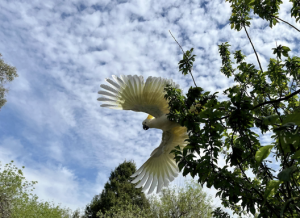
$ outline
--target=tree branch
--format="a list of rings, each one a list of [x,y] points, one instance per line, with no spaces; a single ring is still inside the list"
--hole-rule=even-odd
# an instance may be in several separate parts
[[[296,28],[296,27],[289,23],[281,19],[280,18],[273,15],[270,16],[275,17],[273,18],[277,19],[289,25],[294,28],[298,31],[300,32],[300,30]]]
[[[253,107],[251,110],[255,110],[254,109],[266,104],[270,104],[279,102],[285,100],[289,99],[290,98],[299,93],[300,93],[300,90],[298,90],[292,94],[289,95],[283,98],[277,99],[278,100],[267,101],[259,104]]]
[[[197,87],[197,86],[195,82],[194,78],[191,72],[191,70],[189,70],[190,73],[192,77],[194,83],[196,87]]]
[[[260,62],[256,51],[250,37],[249,36],[248,32],[247,31],[245,26],[243,26],[249,40],[252,46],[256,56],[258,62],[262,73],[263,71],[263,70]]]
[[[172,34],[170,30],[169,31],[171,35],[177,43],[181,49],[183,53],[184,57],[185,55],[185,53],[182,47],[181,46]],[[191,72],[191,70],[189,70],[190,73],[192,77],[194,83],[197,88],[197,86],[195,82],[194,78]]]
[[[171,35],[177,43],[181,49],[183,53],[184,55],[185,53],[183,49],[180,44],[179,44],[175,38],[172,34],[170,30],[169,31]]]

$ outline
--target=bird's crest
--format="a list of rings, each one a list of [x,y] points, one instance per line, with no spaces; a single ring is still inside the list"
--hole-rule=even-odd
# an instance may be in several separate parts
[[[153,119],[154,117],[152,115],[148,115],[147,119]]]

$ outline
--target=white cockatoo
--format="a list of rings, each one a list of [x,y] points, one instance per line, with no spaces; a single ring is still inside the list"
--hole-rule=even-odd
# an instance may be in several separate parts
[[[103,96],[96,99],[107,103],[100,106],[114,109],[129,110],[148,113],[148,117],[142,122],[143,129],[155,128],[163,130],[162,140],[159,146],[153,150],[149,159],[130,177],[136,177],[131,183],[137,183],[136,188],[143,187],[142,191],[146,191],[149,188],[148,194],[152,193],[157,186],[157,193],[161,191],[162,187],[166,186],[177,177],[179,170],[174,158],[174,154],[170,152],[178,145],[182,148],[188,143],[184,140],[188,138],[187,129],[181,126],[178,123],[168,120],[166,113],[169,113],[168,102],[164,97],[165,94],[164,89],[168,83],[169,84],[176,88],[180,87],[171,80],[169,80],[158,77],[148,77],[145,83],[142,76],[121,75],[120,77],[112,76],[114,80],[106,79],[106,80],[111,86],[103,84],[99,86],[106,90],[101,90],[97,92]]]

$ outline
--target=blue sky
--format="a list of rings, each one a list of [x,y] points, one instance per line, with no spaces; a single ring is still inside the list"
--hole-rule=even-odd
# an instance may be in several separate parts
[[[7,97],[8,102],[0,111],[0,162],[6,163],[13,159],[18,167],[25,166],[25,177],[29,180],[38,180],[35,193],[42,199],[59,203],[72,209],[83,208],[95,195],[100,193],[112,170],[125,160],[134,160],[139,168],[148,158],[152,150],[159,145],[161,138],[160,130],[143,131],[141,123],[148,115],[129,111],[118,111],[99,107],[101,103],[97,101],[100,84],[105,83],[105,78],[122,74],[128,75],[159,76],[172,79],[186,92],[193,83],[189,76],[184,77],[179,73],[177,64],[182,57],[181,50],[168,32],[170,29],[185,51],[193,47],[197,56],[193,71],[197,84],[207,91],[222,91],[234,84],[233,79],[229,79],[220,73],[221,61],[218,51],[218,45],[227,41],[232,45],[231,50],[241,49],[247,56],[247,61],[258,66],[254,53],[245,32],[237,32],[231,29],[228,20],[230,16],[230,5],[221,0],[209,1],[171,1],[147,0],[143,1],[75,0],[66,1],[62,0],[43,1],[1,0],[0,5],[0,52],[6,62],[16,67],[20,76],[8,85],[10,91]],[[269,58],[274,57],[271,50],[277,43],[290,47],[293,55],[300,56],[298,36],[298,32],[281,22],[271,30],[266,22],[254,16],[249,33],[261,60],[262,66],[266,71]],[[299,27],[290,16],[291,3],[284,0],[279,17]],[[270,133],[261,138],[264,145],[270,143]],[[214,196],[215,189],[206,190]],[[173,182],[181,183],[182,176]],[[220,204],[219,199],[214,199],[216,206]],[[220,160],[221,166],[225,162]]]

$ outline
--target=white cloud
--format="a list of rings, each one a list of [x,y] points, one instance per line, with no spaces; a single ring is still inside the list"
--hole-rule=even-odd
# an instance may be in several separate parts
[[[27,181],[39,181],[34,187],[35,187],[34,193],[38,196],[40,200],[48,201],[52,201],[56,204],[63,202],[62,206],[74,209],[81,207],[88,203],[93,196],[92,193],[94,190],[94,184],[90,184],[90,182],[84,182],[80,184],[79,180],[72,171],[65,167],[52,165],[48,161],[45,163],[39,162],[33,157],[28,157],[25,150],[25,146],[18,140],[13,138],[3,138],[0,147],[1,150],[0,155],[1,164],[4,165],[14,159],[14,164],[20,169],[25,165],[25,169],[22,170]],[[61,152],[56,145],[49,147],[50,153],[49,157],[57,158],[52,155],[54,151],[59,157]],[[90,187],[90,189],[85,187]]]
[[[198,85],[209,91],[219,91],[220,97],[223,90],[233,84],[233,80],[220,74],[221,60],[218,53],[218,44],[229,40],[232,50],[242,49],[243,53],[247,55],[247,61],[252,62],[258,67],[257,61],[245,32],[238,32],[231,30],[228,21],[230,14],[229,4],[222,1],[192,1],[184,4],[180,1],[160,1],[156,0],[136,1],[98,1],[94,0],[84,1],[77,0],[67,1],[0,1],[0,51],[3,55],[4,60],[16,66],[18,70],[19,77],[10,84],[10,91],[7,105],[2,108],[0,115],[0,130],[3,130],[0,156],[3,161],[17,160],[26,166],[29,177],[39,181],[39,192],[45,200],[52,199],[65,205],[71,205],[73,209],[84,206],[89,200],[81,200],[80,196],[91,200],[94,195],[101,190],[108,177],[109,172],[126,159],[134,159],[138,167],[147,159],[154,148],[159,145],[161,138],[161,131],[144,131],[141,127],[141,122],[146,118],[145,114],[123,111],[114,111],[98,107],[100,103],[96,101],[100,84],[112,75],[131,74],[172,78],[186,92],[193,83],[190,77],[183,77],[178,71],[178,62],[182,57],[181,50],[168,31],[170,30],[185,50],[193,47],[197,56],[193,73]],[[275,42],[294,48],[293,54],[299,56],[296,40],[299,34],[286,24],[281,23],[269,30],[265,21],[254,18],[251,27],[247,29],[261,60],[262,66],[266,71],[269,58],[273,56],[271,48],[275,47]],[[296,26],[294,19],[289,17],[290,3],[285,0],[279,16]],[[262,143],[270,143],[269,134],[261,137]],[[55,173],[61,178],[55,182],[50,182]],[[59,193],[56,197],[49,192],[53,183],[53,191]],[[72,197],[72,202],[67,199],[63,195]]]
[[[47,148],[49,152],[49,156],[54,159],[60,162],[63,162],[64,160],[62,149],[63,147],[61,143],[59,142],[51,142],[49,146],[48,148],[47,146]]]
[[[24,151],[24,147],[19,140],[12,137],[7,137],[3,138],[1,137],[0,149],[1,149],[0,155],[0,159],[2,163],[6,163],[5,164],[20,157],[21,155]]]

